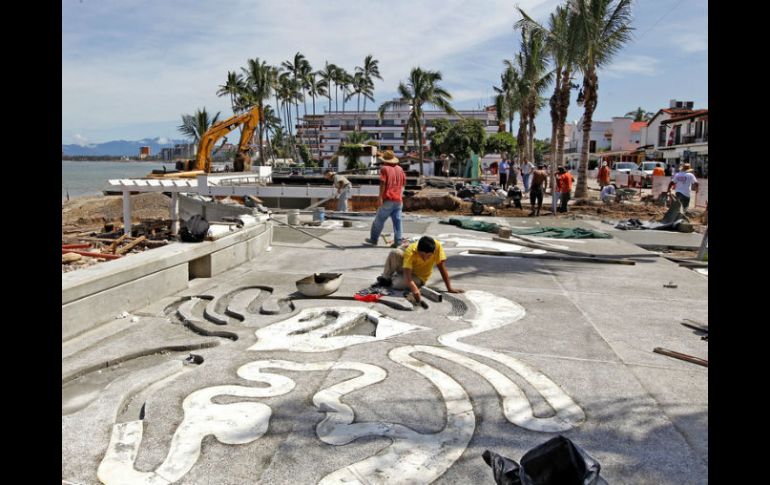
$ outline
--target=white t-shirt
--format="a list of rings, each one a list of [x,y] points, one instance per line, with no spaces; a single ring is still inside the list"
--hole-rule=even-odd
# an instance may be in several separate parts
[[[530,174],[533,171],[534,167],[532,163],[531,162],[527,162],[521,166],[521,173],[524,175]]]
[[[686,197],[690,197],[690,192],[692,184],[697,183],[696,177],[690,172],[679,172],[672,176],[672,182],[675,182],[676,184],[675,192],[679,192]]]

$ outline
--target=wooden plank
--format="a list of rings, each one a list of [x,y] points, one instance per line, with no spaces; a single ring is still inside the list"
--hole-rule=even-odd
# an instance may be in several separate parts
[[[129,236],[127,234],[123,234],[123,235],[113,241],[110,245],[109,252],[114,254],[119,244]]]
[[[706,367],[708,367],[708,361],[703,359],[673,351],[663,348],[658,347],[653,350],[653,352],[686,361]]]
[[[118,249],[117,248],[116,254],[124,254],[132,249],[139,244],[145,240],[146,240],[146,236],[140,236],[128,244]]]
[[[79,254],[83,256],[86,256],[94,258],[109,259],[117,259],[122,257],[121,255],[117,255],[100,253],[95,253],[83,251],[76,250],[62,249],[62,254],[71,253]]]

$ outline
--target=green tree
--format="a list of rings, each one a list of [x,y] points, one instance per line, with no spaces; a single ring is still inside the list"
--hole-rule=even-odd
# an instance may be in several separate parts
[[[578,31],[576,35],[581,54],[578,64],[583,76],[583,84],[577,100],[578,104],[584,107],[582,132],[583,140],[575,195],[576,199],[587,197],[587,184],[588,156],[592,118],[598,102],[598,81],[597,70],[610,62],[613,57],[631,39],[631,0],[570,0],[568,5],[580,18],[577,24]]]
[[[373,58],[372,54],[368,54],[364,60],[363,66],[354,68],[355,70],[363,74],[366,82],[365,83],[366,88],[372,96],[370,97],[365,94],[364,101],[364,111],[366,111],[366,100],[375,101],[373,96],[374,92],[373,77],[382,80],[379,70],[379,61]]]
[[[302,80],[305,75],[312,70],[303,53],[297,52],[292,60],[284,61],[281,65],[286,71],[286,72],[291,74],[297,94],[292,101],[295,105],[296,120],[299,125],[300,121],[298,111],[298,104],[301,99],[304,103],[304,85]]]
[[[446,135],[443,145],[446,154],[450,155],[459,162],[458,173],[461,173],[462,163],[471,158],[472,152],[482,156],[486,140],[486,133],[484,125],[480,120],[468,119],[462,119],[450,127]]]
[[[235,115],[236,111],[236,96],[242,91],[245,86],[243,79],[240,75],[235,72],[231,71],[228,73],[226,83],[219,86],[220,88],[216,94],[220,97],[228,95],[230,96],[232,110]]]
[[[326,95],[329,101],[328,111],[331,112],[331,85],[335,82],[336,74],[336,70],[339,68],[334,64],[329,64],[327,61],[323,70],[318,71],[319,77],[325,82],[327,90]],[[335,104],[336,102],[336,84],[335,86]]]
[[[624,116],[627,117],[631,116],[634,118],[634,122],[647,121],[651,119],[654,113],[646,111],[642,107],[638,107],[637,109],[626,113]]]
[[[448,91],[438,85],[438,81],[442,80],[442,74],[437,71],[423,71],[420,67],[416,67],[411,70],[407,83],[400,82],[398,87],[399,99],[385,102],[378,108],[378,115],[381,120],[386,109],[410,107],[410,113],[407,127],[413,124],[418,132],[419,146],[418,150],[420,162],[420,172],[424,175],[424,166],[423,131],[424,121],[423,104],[431,104],[443,110],[449,114],[457,114],[456,110],[450,105],[451,96]],[[408,139],[408,130],[404,138],[405,143]]]
[[[300,156],[303,162],[303,164],[308,165],[311,160],[311,154],[309,148],[304,144],[299,144],[297,148]]]
[[[434,131],[429,135],[430,145],[429,155],[437,157],[447,153],[445,149],[445,144],[448,133],[451,126],[450,122],[446,119],[440,118],[432,121]]]
[[[484,154],[495,153],[511,157],[516,148],[516,141],[512,134],[507,132],[499,132],[489,136],[486,140],[484,147]]]
[[[210,118],[205,108],[199,109],[192,115],[182,115],[182,124],[177,128],[181,133],[193,139],[193,143],[199,143],[202,137],[219,119],[220,112],[217,112],[213,118]]]
[[[242,91],[244,97],[251,106],[257,106],[260,113],[257,133],[258,137],[258,146],[260,157],[260,164],[264,164],[264,151],[263,144],[265,125],[265,112],[266,100],[270,99],[274,85],[273,78],[274,72],[273,68],[258,58],[247,60],[247,67],[242,69],[245,76],[245,86]]]
[[[306,78],[308,89],[308,94],[310,94],[312,98],[312,104],[314,121],[315,121],[316,111],[316,97],[325,96],[327,93],[327,88],[328,86],[326,80],[321,77],[319,73],[309,73]],[[321,152],[320,137],[320,130],[317,125],[315,130],[316,134],[316,142],[318,149],[318,159],[321,160],[322,156]]]

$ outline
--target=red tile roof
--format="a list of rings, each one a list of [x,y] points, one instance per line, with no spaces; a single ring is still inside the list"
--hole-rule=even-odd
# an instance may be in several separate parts
[[[638,121],[640,122],[633,122],[630,127],[630,132],[635,132],[640,131],[641,128],[647,126],[647,122],[643,121]]]
[[[676,116],[662,122],[663,125],[668,123],[682,121],[693,118],[704,117],[708,117],[708,109],[702,109],[700,110],[696,110],[690,113],[686,114],[682,116]]]

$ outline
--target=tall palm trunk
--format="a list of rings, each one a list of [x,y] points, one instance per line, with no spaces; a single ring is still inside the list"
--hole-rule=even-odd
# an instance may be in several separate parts
[[[519,127],[517,135],[517,156],[520,164],[523,164],[525,161],[525,156],[528,152],[527,148],[526,125],[526,118],[525,111],[522,109],[520,113]]]
[[[564,165],[564,143],[565,126],[570,100],[570,93],[571,85],[570,81],[571,75],[571,70],[567,67],[562,74],[561,89],[559,94],[558,113],[559,117],[557,127],[557,157],[558,163]]]
[[[423,167],[424,161],[423,141],[423,137],[422,122],[421,124],[418,118],[416,122],[417,126],[418,138],[419,145],[418,146],[418,150],[420,162],[420,174],[424,176],[424,165]]]
[[[529,114],[528,119],[528,154],[529,159],[534,162],[535,158],[534,157],[534,134],[535,130],[534,123],[534,114],[536,110],[532,109]]]
[[[316,138],[318,153],[318,158],[320,164],[322,157],[320,142],[320,127],[317,125],[315,125]],[[313,100],[312,106],[313,108],[313,118],[315,124],[317,122],[315,117],[316,115],[315,99],[315,95],[312,96]]]
[[[551,176],[550,184],[552,191],[555,186],[555,177],[557,162],[558,133],[559,131],[559,104],[561,97],[561,66],[557,66],[556,71],[554,92],[549,101],[550,109],[550,114],[552,122],[552,131],[550,147],[551,163]],[[552,212],[556,214],[556,199],[552,196]]]
[[[579,167],[579,176],[575,194],[576,199],[587,197],[587,178],[590,136],[590,132],[592,125],[592,116],[597,104],[597,97],[596,88],[598,81],[594,65],[590,65],[583,82],[584,98],[583,142]]]
[[[265,118],[264,115],[264,111],[261,106],[259,110],[258,137],[258,144],[260,157],[259,164],[264,166],[264,151],[262,142],[263,140],[263,134]],[[249,169],[251,165],[249,162]]]

